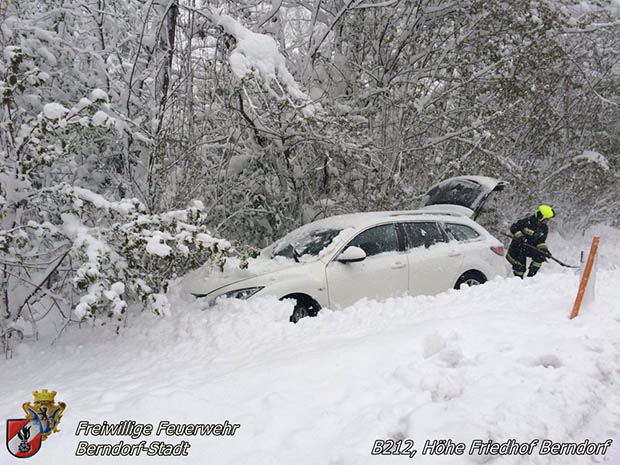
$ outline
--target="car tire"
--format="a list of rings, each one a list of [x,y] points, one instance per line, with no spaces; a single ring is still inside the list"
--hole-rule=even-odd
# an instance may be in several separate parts
[[[294,296],[288,296],[284,298],[291,298],[295,300],[295,305],[292,313],[289,318],[290,323],[297,323],[300,319],[308,317],[316,317],[320,309],[320,305],[315,301],[311,298],[305,295],[298,295]]]
[[[309,316],[308,311],[308,310],[305,306],[298,303],[296,303],[295,308],[294,306],[293,312],[289,318],[289,321],[296,324],[300,319],[304,318]]]
[[[468,271],[459,277],[453,289],[459,290],[462,285],[465,284],[469,286],[484,284],[487,280],[485,276],[481,273],[476,271]]]

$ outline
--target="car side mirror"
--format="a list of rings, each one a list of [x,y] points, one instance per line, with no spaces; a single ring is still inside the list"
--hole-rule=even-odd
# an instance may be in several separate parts
[[[355,262],[363,261],[367,256],[364,250],[359,247],[355,246],[351,246],[346,249],[337,257],[337,261],[344,263]]]

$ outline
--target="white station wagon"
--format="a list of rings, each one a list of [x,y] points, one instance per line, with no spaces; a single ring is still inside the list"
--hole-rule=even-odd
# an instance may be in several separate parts
[[[243,276],[237,273],[200,283],[201,289],[193,292],[196,297],[204,297],[213,302],[218,297],[248,299],[258,296],[274,296],[280,299],[292,299],[296,303],[289,321],[296,322],[305,316],[316,316],[322,307],[334,309],[346,307],[365,297],[378,300],[406,295],[433,295],[449,289],[459,289],[463,284],[476,285],[498,276],[508,276],[509,271],[502,244],[474,220],[491,192],[503,189],[504,183],[495,179],[481,176],[464,176],[449,179],[432,187],[422,201],[422,206],[419,210],[359,213],[335,216],[309,223],[291,232],[262,251],[259,259],[265,266],[247,270]]]

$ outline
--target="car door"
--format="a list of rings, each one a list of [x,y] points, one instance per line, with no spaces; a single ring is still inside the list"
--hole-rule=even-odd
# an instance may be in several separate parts
[[[326,269],[326,273],[330,306],[335,308],[348,306],[364,297],[381,300],[391,297],[406,295],[408,291],[408,276],[407,259],[403,249],[402,238],[399,238],[395,224],[391,223],[371,227],[361,232],[347,244],[343,250],[350,246],[360,247],[366,254],[366,258],[358,262],[340,263],[336,258],[329,263]]]
[[[432,221],[405,222],[398,226],[403,228],[406,244],[406,250],[409,272],[409,294],[414,295],[433,295],[452,288],[459,276],[463,255],[455,241],[449,243],[447,238],[438,224]]]
[[[446,221],[443,225],[445,230],[451,239],[458,244],[459,249],[463,257],[463,268],[467,269],[472,268],[479,268],[478,264],[488,254],[490,247],[482,239],[481,234],[469,226],[461,223]]]

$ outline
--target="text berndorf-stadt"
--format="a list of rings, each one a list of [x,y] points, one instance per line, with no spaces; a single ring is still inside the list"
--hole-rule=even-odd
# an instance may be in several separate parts
[[[87,421],[79,421],[76,431],[76,436],[125,436],[134,440],[151,435],[172,437],[187,436],[234,436],[240,426],[239,424],[232,424],[226,419],[224,423],[208,424],[176,424],[164,420],[160,421],[156,429],[153,424],[141,424],[129,419],[118,423],[91,423]],[[138,443],[126,443],[122,440],[114,444],[106,443],[92,444],[86,441],[80,441],[75,452],[75,456],[138,456],[142,454],[150,456],[187,456],[191,444],[185,440],[178,443],[167,443],[163,441],[149,441],[143,440]]]

